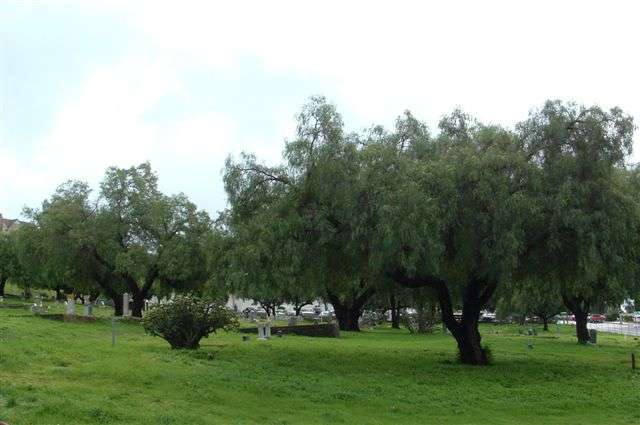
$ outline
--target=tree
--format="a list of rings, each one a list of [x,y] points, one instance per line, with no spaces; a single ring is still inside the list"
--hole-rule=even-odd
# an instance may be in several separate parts
[[[9,278],[17,274],[16,268],[18,267],[18,259],[16,254],[15,237],[12,237],[10,233],[0,233],[0,296],[5,296],[5,285]]]
[[[333,106],[320,97],[314,97],[299,113],[296,138],[286,144],[285,155],[286,165],[269,167],[257,163],[255,157],[245,154],[238,163],[228,159],[225,175],[225,185],[231,206],[230,217],[231,234],[242,245],[246,234],[263,236],[258,243],[250,243],[240,250],[244,256],[251,255],[271,265],[252,280],[275,279],[270,274],[278,268],[277,281],[285,280],[291,284],[282,293],[289,296],[293,293],[318,294],[333,305],[341,330],[359,330],[358,321],[364,305],[374,292],[377,281],[376,268],[371,266],[373,227],[377,203],[371,197],[370,187],[361,171],[362,151],[358,147],[359,139],[344,135],[342,118]],[[248,265],[241,268],[245,274],[253,273]],[[279,250],[264,247],[274,242]],[[277,260],[278,252],[287,254]],[[306,289],[299,291],[299,285],[304,285]],[[276,283],[266,283],[267,288]]]
[[[549,320],[562,311],[563,305],[558,285],[553,282],[548,282],[533,280],[528,281],[516,282],[508,286],[500,298],[497,309],[501,316],[505,317],[510,315],[518,317],[523,324],[528,316],[537,316],[543,324],[543,330],[548,331]]]
[[[32,271],[30,280],[40,286],[55,290],[58,299],[63,299],[62,293],[87,294],[93,294],[92,298],[96,298],[100,292],[100,283],[97,277],[100,267],[82,247],[78,241],[86,231],[86,226],[93,207],[89,199],[91,191],[86,183],[75,181],[68,181],[59,186],[51,197],[43,202],[41,209],[28,209],[24,211],[34,225],[25,227],[21,233],[22,247],[20,258],[24,264],[23,269]]]
[[[169,343],[172,349],[197,349],[201,340],[220,329],[230,330],[238,328],[237,316],[222,305],[211,301],[205,301],[189,296],[179,295],[168,302],[157,305],[145,314],[142,322],[146,332],[152,335],[161,337]]]
[[[117,279],[121,281],[132,296],[132,316],[141,317],[145,299],[149,297],[156,283],[180,290],[187,290],[204,283],[208,279],[203,240],[210,228],[210,219],[206,213],[198,210],[183,194],[168,196],[161,193],[157,186],[157,177],[147,162],[138,166],[125,169],[112,167],[108,169],[101,185],[100,197],[96,208],[94,233],[85,246],[96,260]]]
[[[523,244],[524,221],[532,208],[527,192],[528,166],[523,152],[512,133],[499,127],[481,125],[459,111],[441,120],[439,137],[432,140],[426,138],[415,146],[397,150],[398,160],[407,171],[398,176],[403,180],[394,193],[390,194],[385,209],[388,213],[383,227],[388,239],[384,253],[389,260],[390,275],[400,284],[407,287],[429,287],[436,291],[444,324],[456,340],[462,362],[475,365],[487,365],[488,359],[477,328],[480,314],[500,284],[509,280],[517,265],[519,252]],[[454,308],[458,305],[462,307],[462,318],[458,321],[454,316]]]
[[[48,201],[44,202],[41,210],[31,210],[30,214],[35,224],[32,230],[33,249],[25,250],[33,258],[32,265],[42,271],[43,276],[57,288],[62,287],[77,292],[90,293],[96,288],[113,300],[116,315],[122,314],[122,294],[130,291],[133,301],[132,314],[140,318],[145,299],[149,297],[152,289],[159,286],[183,290],[193,290],[208,279],[206,264],[204,240],[210,229],[210,221],[207,214],[199,210],[183,195],[166,196],[157,189],[157,177],[146,163],[126,169],[112,168],[107,170],[98,199],[92,202],[90,186],[81,182],[68,182],[60,186]],[[39,258],[33,257],[39,252]]]
[[[531,222],[524,258],[530,273],[540,279],[556,282],[564,303],[573,313],[576,319],[576,332],[579,344],[588,342],[587,319],[591,307],[604,301],[619,303],[631,290],[637,276],[638,242],[638,199],[633,190],[629,173],[625,168],[625,160],[632,150],[633,119],[618,108],[605,111],[596,106],[588,108],[558,101],[549,101],[540,109],[531,113],[529,119],[518,125],[517,129],[530,163],[536,168],[539,187],[537,193],[538,219]]]

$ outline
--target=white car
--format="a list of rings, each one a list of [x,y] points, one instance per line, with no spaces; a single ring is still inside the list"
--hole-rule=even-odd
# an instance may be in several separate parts
[[[306,319],[312,319],[316,317],[316,313],[313,306],[305,306],[301,308],[300,314],[301,316]]]
[[[634,322],[639,323],[640,323],[640,311],[637,311],[632,314],[633,320]]]
[[[325,310],[320,313],[319,317],[326,320],[327,319],[331,319],[335,317],[334,311],[329,310]]]

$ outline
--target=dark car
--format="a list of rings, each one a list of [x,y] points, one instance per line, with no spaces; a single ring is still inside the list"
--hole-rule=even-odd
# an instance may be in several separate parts
[[[592,323],[604,323],[606,319],[605,315],[601,314],[593,314],[589,315],[589,321]]]

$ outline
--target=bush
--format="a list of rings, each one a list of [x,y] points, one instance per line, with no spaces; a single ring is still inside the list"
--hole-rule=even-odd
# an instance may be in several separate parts
[[[201,339],[220,329],[231,330],[238,328],[238,322],[235,314],[219,303],[206,301],[189,296],[176,296],[173,300],[153,307],[145,313],[142,321],[145,331],[152,335],[161,337],[169,343],[172,349],[184,348],[189,349],[197,349]]]
[[[608,313],[605,315],[606,321],[617,321],[619,318],[619,313],[617,312],[610,312],[612,313]]]

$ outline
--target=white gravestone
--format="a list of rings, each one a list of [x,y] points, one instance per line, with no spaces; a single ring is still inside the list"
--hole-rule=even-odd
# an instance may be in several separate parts
[[[69,316],[75,316],[75,298],[72,294],[67,297],[66,314]]]
[[[89,301],[87,300],[84,306],[84,316],[87,317],[92,317],[93,315],[92,310],[93,304]]]
[[[270,324],[266,323],[268,324],[260,324],[257,326],[258,330],[258,339],[264,340],[265,339],[269,339],[271,336],[271,328]]]
[[[129,301],[129,295],[130,294],[127,293],[123,294],[123,302],[122,315],[123,317],[127,317],[130,316]]]

